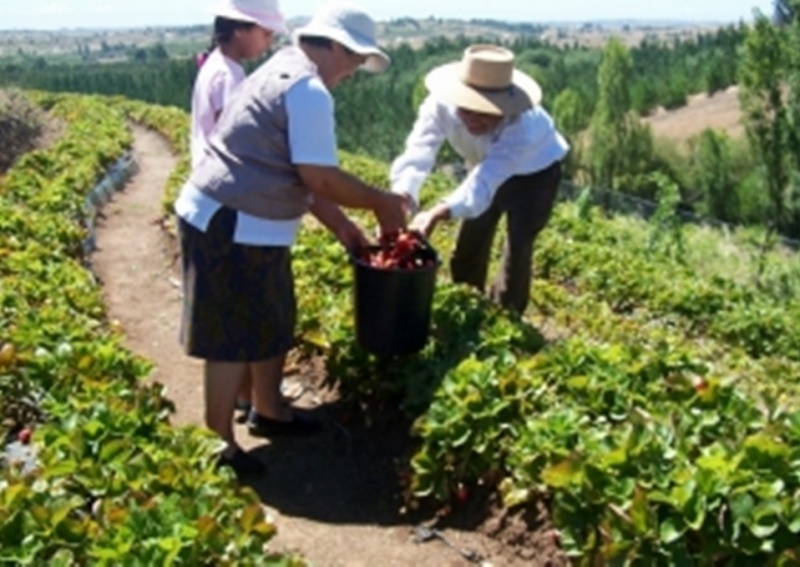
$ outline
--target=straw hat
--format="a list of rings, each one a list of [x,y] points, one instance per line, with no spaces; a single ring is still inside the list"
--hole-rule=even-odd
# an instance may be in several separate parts
[[[538,104],[542,96],[541,88],[535,80],[526,74],[514,68],[514,54],[506,48],[492,45],[473,45],[466,49],[460,61],[443,65],[432,70],[425,78],[425,85],[434,97],[462,108],[483,113],[506,116],[518,114]]]
[[[263,28],[279,34],[286,34],[287,30],[284,18],[279,9],[277,0],[221,0],[212,10],[213,15],[233,20],[254,23]]]
[[[362,67],[364,70],[376,73],[382,72],[390,65],[390,58],[377,45],[375,22],[367,13],[355,6],[342,3],[331,3],[319,9],[306,25],[296,30],[294,34],[296,39],[303,37],[323,37],[332,40],[361,55],[367,56],[367,60]]]

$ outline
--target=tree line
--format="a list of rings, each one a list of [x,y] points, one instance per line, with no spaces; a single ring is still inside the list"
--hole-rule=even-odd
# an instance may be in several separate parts
[[[674,108],[684,105],[689,95],[704,92],[711,94],[738,83],[749,93],[749,83],[767,54],[757,49],[768,30],[783,47],[773,66],[787,66],[792,59],[782,57],[793,50],[790,37],[797,26],[797,11],[783,10],[787,15],[780,27],[762,14],[752,27],[742,23],[700,33],[691,38],[665,40],[652,35],[630,48],[614,38],[601,49],[577,45],[557,46],[523,33],[505,44],[517,54],[517,66],[541,82],[545,95],[543,103],[573,145],[566,174],[578,183],[626,191],[645,198],[658,199],[666,180],[678,188],[681,207],[728,222],[769,225],[786,236],[800,237],[800,223],[792,197],[783,198],[776,213],[777,195],[787,195],[788,180],[798,171],[787,166],[784,178],[775,173],[777,186],[770,189],[769,164],[777,161],[757,149],[767,142],[767,133],[749,126],[747,140],[733,140],[724,133],[710,130],[690,141],[686,150],[655,140],[640,118],[659,107]],[[400,152],[415,115],[415,110],[425,91],[421,80],[432,67],[459,58],[467,45],[496,38],[454,37],[434,37],[417,49],[403,43],[387,50],[394,62],[387,73],[377,76],[358,75],[336,91],[336,115],[340,148],[388,161]],[[196,68],[192,59],[164,57],[162,53],[114,63],[30,64],[0,61],[0,83],[45,90],[109,94],[188,109]],[[789,139],[789,121],[779,133],[771,132],[773,137]],[[454,159],[451,152],[443,151],[440,160]],[[747,110],[749,124],[755,124],[754,111]],[[787,68],[785,85],[793,76]],[[797,0],[783,2],[789,9]],[[787,120],[796,116],[787,112]]]

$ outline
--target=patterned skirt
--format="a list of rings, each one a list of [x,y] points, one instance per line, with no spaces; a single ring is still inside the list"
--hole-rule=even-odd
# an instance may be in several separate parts
[[[204,233],[178,217],[183,277],[183,312],[180,339],[186,353],[190,356],[217,362],[257,362],[285,353],[293,347],[296,306],[290,249],[285,247],[250,246],[233,243],[237,211],[223,206],[215,214]]]

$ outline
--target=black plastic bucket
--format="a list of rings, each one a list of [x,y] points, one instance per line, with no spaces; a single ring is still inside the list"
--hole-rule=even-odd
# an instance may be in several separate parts
[[[426,252],[433,261],[431,265],[415,269],[383,269],[370,266],[355,256],[351,257],[354,268],[354,297],[356,337],[361,347],[378,356],[401,356],[415,353],[424,348],[430,333],[431,308],[439,260],[438,255],[432,248],[426,248]]]

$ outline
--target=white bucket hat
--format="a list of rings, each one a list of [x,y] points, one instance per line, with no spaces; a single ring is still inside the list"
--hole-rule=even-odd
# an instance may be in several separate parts
[[[493,45],[474,45],[466,48],[461,61],[443,65],[432,70],[425,78],[425,85],[434,97],[451,104],[477,112],[504,116],[518,114],[538,104],[542,97],[541,88],[535,80],[525,73],[514,68],[514,55],[509,49]]]
[[[287,29],[284,18],[279,9],[277,0],[221,0],[212,10],[213,15],[234,20],[254,23],[263,28],[279,34],[287,34]]]
[[[372,18],[360,8],[352,5],[340,3],[330,3],[318,9],[309,22],[304,26],[294,31],[296,41],[303,37],[324,37],[337,42],[354,52],[368,57],[362,68],[367,71],[375,73],[383,72],[390,65],[390,58],[378,47],[376,37],[376,25]]]

